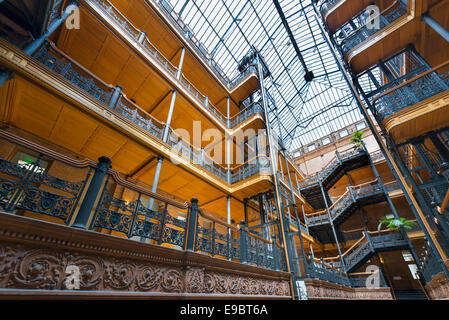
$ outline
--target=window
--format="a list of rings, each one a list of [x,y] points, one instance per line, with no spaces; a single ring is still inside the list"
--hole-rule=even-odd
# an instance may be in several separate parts
[[[25,168],[29,171],[33,166],[33,164],[37,161],[37,157],[32,156],[23,152],[18,152],[15,156],[12,161],[13,163],[15,162],[21,167]],[[34,167],[34,172],[39,174],[44,172],[48,165],[48,162],[41,160],[40,160],[38,165]]]
[[[416,264],[409,264],[408,266],[412,275],[415,280],[419,280],[419,277],[417,273],[418,269]]]
[[[358,124],[357,123],[356,128],[358,130],[362,130],[366,128],[366,123],[364,122],[362,122]]]
[[[339,132],[340,139],[341,138],[345,137],[349,135],[348,131],[346,129]]]
[[[330,138],[324,138],[322,141],[323,146],[324,146],[330,143],[331,142]]]
[[[314,144],[312,146],[311,144],[308,148],[309,153],[310,152],[316,150],[316,146]]]
[[[296,158],[300,156],[301,154],[302,153],[298,150],[299,151],[295,151],[293,155],[294,158]]]

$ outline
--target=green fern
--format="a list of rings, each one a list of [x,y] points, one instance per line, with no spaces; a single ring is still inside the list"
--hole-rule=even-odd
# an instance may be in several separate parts
[[[361,147],[363,139],[364,132],[362,131],[356,131],[353,133],[353,137],[351,138],[351,142],[354,146],[352,147],[355,149],[359,149]]]
[[[408,220],[402,217],[400,219],[383,217],[384,218],[379,221],[378,230],[379,231],[380,231],[382,226],[386,224],[388,229],[395,229],[401,227],[401,226],[408,230],[412,229],[414,227],[415,223],[414,221]]]

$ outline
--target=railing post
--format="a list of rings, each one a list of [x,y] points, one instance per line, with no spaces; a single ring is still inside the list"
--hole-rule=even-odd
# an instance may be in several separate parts
[[[214,257],[215,255],[215,245],[216,239],[215,241],[216,235],[216,224],[214,221],[213,223],[212,235],[211,244],[211,256]]]
[[[276,235],[274,234],[272,235],[273,245],[272,243],[273,249],[273,253],[274,267],[276,271],[280,271],[280,266],[279,255],[277,246],[277,242]]]
[[[192,252],[194,251],[194,247],[196,236],[197,225],[198,215],[198,199],[194,198],[191,201],[191,207],[189,211],[187,229],[186,244],[185,246],[187,251],[191,251]]]
[[[104,183],[104,179],[108,171],[111,166],[111,161],[108,157],[100,157],[96,167],[95,172],[88,189],[85,197],[81,205],[72,227],[82,229],[86,229],[86,227],[90,217],[96,201],[100,193],[100,191]]]
[[[146,37],[146,32],[144,31],[142,31],[138,39],[138,41],[140,44],[144,44],[142,43],[145,41]]]
[[[247,237],[246,223],[245,221],[241,221],[240,224],[240,262],[244,264],[247,264],[248,262],[248,252]]]
[[[118,100],[120,95],[122,91],[122,87],[118,85],[114,88],[114,90],[113,94],[109,102],[109,108],[110,106],[113,110]]]

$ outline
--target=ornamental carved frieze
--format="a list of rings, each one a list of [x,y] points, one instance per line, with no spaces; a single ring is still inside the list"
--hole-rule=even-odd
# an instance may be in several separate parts
[[[240,276],[235,273],[212,272],[204,268],[167,265],[142,260],[123,258],[101,254],[87,254],[73,250],[35,248],[31,245],[7,242],[0,242],[0,289],[69,290],[67,282],[72,273],[67,273],[68,268],[79,270],[79,280],[77,289],[85,291],[109,291],[148,292],[219,294],[262,295],[290,296],[289,284],[287,280],[272,280],[248,276]]]
[[[185,283],[186,292],[193,293],[204,293],[227,294],[252,295],[264,295],[289,296],[290,289],[288,281],[275,281],[258,279],[251,277],[243,277],[232,274],[209,272],[202,268],[191,268],[189,267],[186,272]]]
[[[449,300],[449,282],[445,275],[443,274],[438,274],[434,276],[433,277],[432,279],[425,287],[428,294],[432,300]]]
[[[352,288],[334,284],[323,281],[306,281],[306,286],[308,295],[308,299],[313,300],[329,299],[334,300],[392,300],[392,295],[388,288]]]

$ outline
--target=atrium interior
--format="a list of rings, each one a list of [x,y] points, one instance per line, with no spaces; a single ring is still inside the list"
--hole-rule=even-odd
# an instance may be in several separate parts
[[[4,0],[0,0],[0,298],[119,298],[338,300],[449,300],[449,0]]]

